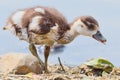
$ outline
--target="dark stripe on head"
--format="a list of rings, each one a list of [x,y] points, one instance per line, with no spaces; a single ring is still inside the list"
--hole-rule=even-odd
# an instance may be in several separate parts
[[[96,24],[99,28],[99,24],[98,23],[93,17],[89,16],[82,16],[81,19],[82,22],[87,26],[89,30],[94,30],[96,28]]]

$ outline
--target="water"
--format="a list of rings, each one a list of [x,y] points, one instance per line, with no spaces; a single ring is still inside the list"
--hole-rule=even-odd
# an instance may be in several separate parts
[[[75,17],[85,15],[91,15],[95,17],[98,21],[100,23],[100,27],[101,31],[106,38],[107,38],[107,42],[106,45],[104,45],[91,38],[82,36],[77,37],[72,43],[66,45],[63,51],[52,53],[50,55],[49,59],[49,63],[58,63],[58,59],[57,61],[58,56],[60,57],[63,63],[67,64],[78,65],[84,62],[89,59],[93,58],[102,57],[107,59],[111,61],[114,65],[119,66],[120,66],[119,59],[120,61],[120,36],[119,38],[120,26],[119,22],[120,20],[120,8],[119,10],[120,5],[120,1],[119,0],[113,1],[115,0],[105,0],[107,1],[101,0],[97,1],[93,0],[86,0],[82,1],[78,0],[74,1],[66,1],[62,0],[58,1],[54,0],[30,0],[19,0],[13,1],[3,0],[5,1],[0,1],[0,8],[1,12],[0,19],[0,42],[0,54],[3,54],[9,52],[17,52],[30,53],[28,49],[28,45],[29,45],[27,42],[21,41],[16,37],[9,32],[7,31],[3,31],[2,29],[9,15],[13,12],[19,9],[32,6],[38,5],[51,6],[56,8],[65,15],[69,22],[73,21]],[[42,55],[41,52],[39,56],[43,59],[43,53]]]

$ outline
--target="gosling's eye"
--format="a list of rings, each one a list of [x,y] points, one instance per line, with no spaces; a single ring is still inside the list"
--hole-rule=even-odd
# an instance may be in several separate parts
[[[88,25],[88,29],[90,30],[94,30],[95,27],[94,24],[93,25],[92,23]]]
[[[85,26],[81,25],[79,25],[83,28]]]

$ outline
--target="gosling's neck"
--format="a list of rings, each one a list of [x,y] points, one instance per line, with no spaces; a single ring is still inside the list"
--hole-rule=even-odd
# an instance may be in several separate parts
[[[72,41],[79,35],[80,35],[80,30],[79,26],[80,24],[80,20],[76,20],[78,21],[74,21],[72,24],[68,25],[70,26],[70,30],[67,31],[64,36],[58,43],[66,44],[71,42]]]
[[[80,25],[83,24],[80,20],[78,20],[74,21],[71,25],[70,23],[70,30],[66,33],[69,34],[73,39],[82,33],[82,31]]]

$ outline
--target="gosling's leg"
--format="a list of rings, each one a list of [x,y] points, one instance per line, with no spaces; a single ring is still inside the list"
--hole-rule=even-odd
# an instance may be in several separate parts
[[[44,63],[43,62],[39,57],[37,53],[36,46],[35,48],[34,44],[30,44],[29,47],[30,52],[31,50],[32,55],[36,56],[38,58],[39,62],[40,63],[42,67],[44,67]]]
[[[48,58],[50,51],[50,46],[45,46],[44,53],[45,61],[44,65],[45,63],[45,72],[48,72],[47,64]]]

